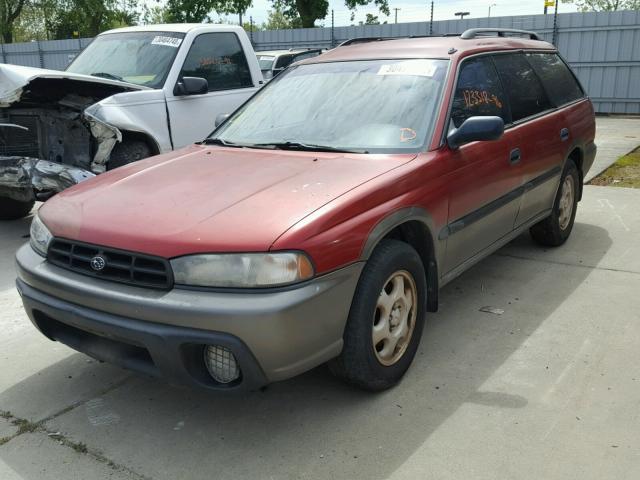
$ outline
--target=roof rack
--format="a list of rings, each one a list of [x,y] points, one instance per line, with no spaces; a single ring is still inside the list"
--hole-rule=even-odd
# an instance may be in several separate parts
[[[365,43],[377,41],[381,41],[392,40],[397,37],[356,37],[347,40],[339,44],[337,47],[341,47],[361,43]]]
[[[508,36],[504,34],[515,35],[523,35],[529,36],[530,39],[535,40],[541,40],[536,32],[531,31],[515,29],[499,28],[473,28],[465,31],[460,36],[460,38],[465,40],[472,39],[488,34],[495,34],[499,37],[503,37]]]

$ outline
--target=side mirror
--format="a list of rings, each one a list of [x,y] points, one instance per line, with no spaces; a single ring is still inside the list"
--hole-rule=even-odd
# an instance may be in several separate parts
[[[278,75],[285,70],[285,67],[280,67],[278,68],[274,68],[272,72],[272,78]]]
[[[476,116],[466,119],[460,127],[449,132],[447,136],[447,143],[451,149],[456,149],[465,144],[474,141],[490,141],[499,139],[504,134],[504,123],[501,117],[494,116]]]
[[[203,94],[208,92],[208,82],[206,79],[199,77],[184,77],[179,81],[178,81],[174,89],[174,95],[179,96],[191,95],[198,94]]]
[[[222,114],[218,114],[215,120],[215,126],[216,128],[226,120],[230,115],[229,113],[220,113]]]

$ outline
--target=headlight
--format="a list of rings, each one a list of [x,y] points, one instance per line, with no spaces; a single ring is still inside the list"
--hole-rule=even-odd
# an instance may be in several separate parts
[[[307,256],[301,253],[288,252],[284,253],[213,254],[193,255],[178,258],[170,261],[174,274],[175,283],[184,285],[214,287],[270,287],[291,284],[311,278],[314,273],[313,266]]]
[[[33,249],[42,256],[47,256],[47,250],[52,239],[52,235],[37,214],[33,218],[30,229],[30,243]]]

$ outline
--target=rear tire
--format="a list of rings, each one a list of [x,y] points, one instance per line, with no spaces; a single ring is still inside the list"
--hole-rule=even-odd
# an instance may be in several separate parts
[[[573,226],[577,209],[580,173],[574,161],[569,158],[563,173],[554,203],[551,215],[530,228],[530,233],[533,239],[538,243],[544,246],[559,246],[565,243],[571,233]]]
[[[25,217],[30,213],[35,203],[35,200],[24,202],[5,197],[0,197],[0,220],[13,220]]]
[[[116,144],[112,150],[107,166],[107,170],[111,170],[134,162],[148,157],[152,155],[152,151],[147,143],[141,140],[126,140],[117,144]]]
[[[379,391],[387,389],[398,383],[408,369],[416,353],[423,330],[426,305],[426,278],[421,258],[409,244],[395,240],[383,240],[375,250],[365,266],[356,289],[343,337],[344,345],[340,356],[328,363],[332,373],[351,384],[370,391]]]

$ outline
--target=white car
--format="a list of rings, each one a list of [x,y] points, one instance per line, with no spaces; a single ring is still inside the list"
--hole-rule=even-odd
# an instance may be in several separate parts
[[[294,62],[320,55],[323,51],[322,49],[300,48],[294,48],[287,50],[265,51],[255,52],[264,78],[267,82],[277,75]]]
[[[205,138],[214,128],[217,116],[232,112],[264,83],[255,53],[244,30],[237,26],[202,24],[171,24],[129,27],[101,33],[63,72],[11,65],[0,65],[0,219],[14,219],[28,214],[36,199],[45,199],[67,187],[94,175],[149,156],[170,151]]]

